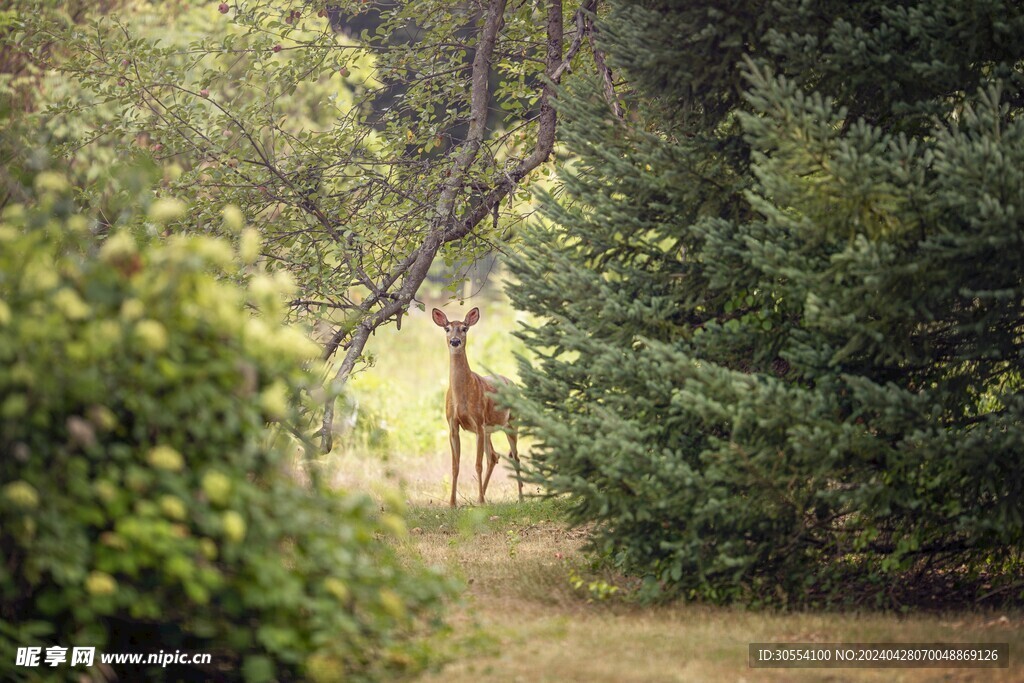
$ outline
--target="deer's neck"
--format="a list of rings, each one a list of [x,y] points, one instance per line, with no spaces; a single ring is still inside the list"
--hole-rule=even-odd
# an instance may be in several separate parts
[[[456,397],[464,396],[470,389],[473,383],[474,374],[470,368],[467,357],[465,352],[451,354],[450,371],[450,384],[451,390]]]

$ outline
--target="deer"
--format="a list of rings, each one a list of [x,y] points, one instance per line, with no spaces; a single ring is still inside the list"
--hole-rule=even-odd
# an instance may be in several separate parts
[[[450,359],[449,387],[446,393],[445,408],[452,460],[452,484],[450,507],[456,507],[457,483],[461,459],[460,428],[476,434],[476,469],[479,486],[479,504],[484,504],[486,491],[494,468],[499,459],[493,448],[491,433],[498,430],[505,431],[511,450],[509,457],[513,460],[519,491],[519,501],[523,501],[523,486],[520,474],[520,460],[517,448],[518,434],[510,408],[499,408],[494,399],[498,386],[512,384],[508,378],[501,376],[481,376],[471,370],[467,358],[467,331],[480,320],[479,308],[473,307],[462,321],[450,321],[444,312],[436,308],[431,311],[434,324],[444,328]],[[483,473],[482,466],[485,455],[487,460],[486,476]]]

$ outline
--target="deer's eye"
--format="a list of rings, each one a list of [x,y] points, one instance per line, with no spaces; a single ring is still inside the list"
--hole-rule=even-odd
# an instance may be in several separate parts
[[[444,329],[445,329],[446,333],[449,332],[450,332],[450,328],[446,326]]]

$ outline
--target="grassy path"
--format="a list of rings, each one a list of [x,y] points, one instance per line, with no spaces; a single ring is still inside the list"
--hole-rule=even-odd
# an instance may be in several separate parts
[[[778,613],[682,604],[657,608],[641,607],[619,599],[592,600],[586,585],[574,590],[569,575],[588,574],[580,549],[586,534],[566,528],[552,503],[528,502],[522,506],[506,503],[455,510],[435,506],[415,507],[409,514],[410,535],[400,549],[457,574],[467,583],[464,598],[452,607],[450,618],[458,645],[455,659],[438,672],[422,677],[421,683],[586,681],[590,682],[691,681],[979,681],[990,683],[1024,681],[1024,614],[969,611],[949,614],[902,616],[880,613]],[[1011,666],[1007,669],[748,669],[746,652],[750,641],[788,641],[824,642],[1010,642]]]

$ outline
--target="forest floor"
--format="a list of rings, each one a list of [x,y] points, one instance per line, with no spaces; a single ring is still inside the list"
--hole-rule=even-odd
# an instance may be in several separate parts
[[[575,681],[628,683],[635,681],[984,681],[988,683],[1024,681],[1024,614],[1013,611],[969,610],[898,614],[890,612],[780,612],[679,603],[665,606],[643,606],[623,596],[629,589],[607,595],[615,577],[598,578],[582,551],[588,531],[568,528],[557,502],[531,500],[456,508],[435,504],[415,506],[408,513],[410,533],[398,550],[460,577],[466,590],[450,607],[448,619],[453,629],[451,660],[439,670],[421,677],[420,683],[500,681],[547,682]],[[1010,668],[997,669],[939,668],[890,669],[876,668],[751,669],[748,665],[749,643],[781,641],[824,643],[1010,643]]]

